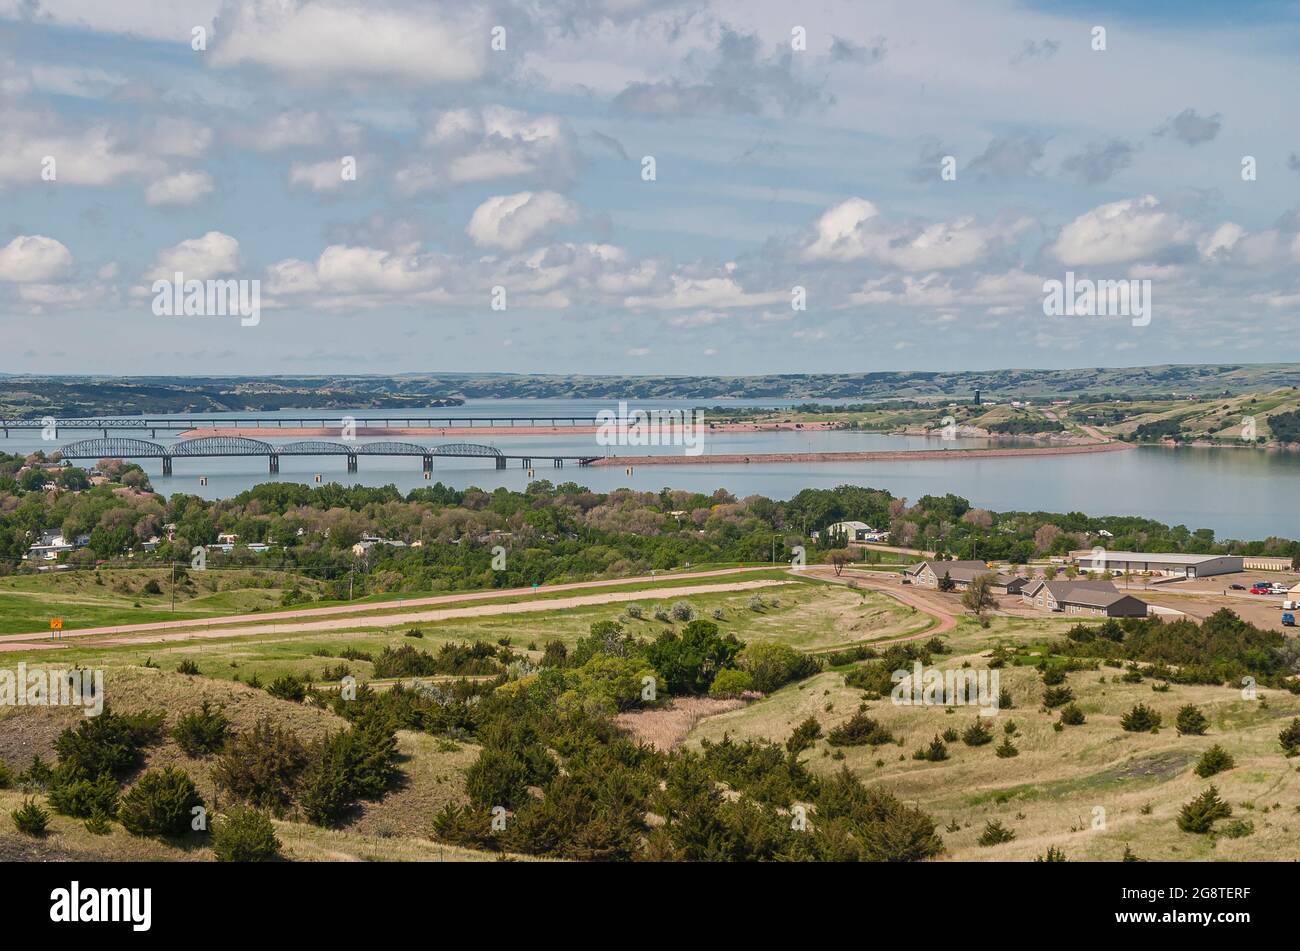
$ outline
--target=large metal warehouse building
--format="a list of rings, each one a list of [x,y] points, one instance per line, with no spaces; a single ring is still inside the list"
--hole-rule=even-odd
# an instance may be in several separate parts
[[[1133,572],[1149,572],[1191,578],[1203,577],[1243,571],[1243,556],[1090,550],[1073,553],[1076,563],[1081,569],[1114,573]]]

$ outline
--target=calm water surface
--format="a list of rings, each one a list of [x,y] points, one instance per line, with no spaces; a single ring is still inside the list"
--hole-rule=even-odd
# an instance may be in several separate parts
[[[1047,457],[1021,457],[921,462],[857,462],[721,465],[643,466],[628,476],[622,467],[552,468],[545,454],[606,455],[593,434],[563,434],[552,436],[392,437],[427,445],[456,441],[494,445],[509,454],[535,454],[534,478],[575,482],[601,492],[624,486],[656,491],[664,487],[709,492],[722,487],[740,497],[753,494],[786,499],[804,488],[827,488],[848,483],[880,488],[913,501],[923,495],[954,492],[987,509],[1141,515],[1174,525],[1213,529],[1220,538],[1300,537],[1300,454],[1243,450],[1143,447],[1127,452]],[[357,474],[346,473],[344,457],[282,457],[280,474],[269,475],[265,458],[176,459],[172,477],[161,476],[161,459],[140,460],[160,494],[189,493],[208,498],[230,497],[262,481],[314,482],[314,476],[346,484],[395,485],[404,492],[425,485],[419,457],[362,457]],[[985,447],[986,440],[967,439],[944,443],[935,438],[824,432],[708,434],[704,454]],[[428,410],[428,415],[476,416],[589,415],[617,407],[604,400],[475,400],[462,407]],[[522,489],[529,480],[517,461],[507,471],[494,469],[491,460],[436,459],[433,479],[457,487]],[[14,435],[0,442],[2,452],[48,451],[92,433],[63,433],[58,441],[42,443],[38,434]],[[687,409],[716,400],[638,401],[631,408]],[[330,415],[314,410],[228,414],[243,419]],[[264,441],[282,443],[305,437],[279,437],[268,431]],[[628,447],[619,454],[653,453],[655,448]],[[384,410],[356,410],[356,417],[383,416]],[[791,401],[764,401],[747,405],[789,406]],[[168,445],[177,437],[160,435],[154,441]]]

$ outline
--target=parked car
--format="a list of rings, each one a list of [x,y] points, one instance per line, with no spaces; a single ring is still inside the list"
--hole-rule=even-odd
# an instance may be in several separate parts
[[[1261,595],[1272,594],[1272,590],[1271,586],[1265,586],[1255,585],[1250,589],[1250,593],[1256,595]]]
[[[1248,589],[1244,584],[1234,583],[1229,586],[1230,590],[1244,591]]]
[[[1295,614],[1289,612],[1282,614],[1281,619],[1283,626],[1296,626]]]

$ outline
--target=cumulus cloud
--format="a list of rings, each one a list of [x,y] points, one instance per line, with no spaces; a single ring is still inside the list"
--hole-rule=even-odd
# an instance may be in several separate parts
[[[157,154],[139,147],[135,136],[108,123],[98,122],[77,126],[65,125],[52,115],[26,110],[0,110],[0,184],[12,183],[31,184],[39,182],[47,157],[53,158],[56,180],[61,184],[84,186],[104,186],[129,181],[158,178],[168,170]]]
[[[1065,226],[1050,249],[1056,258],[1068,265],[1114,264],[1150,260],[1171,246],[1188,242],[1192,237],[1190,225],[1178,216],[1162,208],[1154,196],[1148,195],[1141,198],[1129,199],[1101,205],[1079,216]]]
[[[476,208],[465,231],[476,245],[514,251],[559,227],[575,223],[579,220],[580,210],[577,204],[555,192],[533,192],[525,191],[516,194],[490,197]]]
[[[1208,116],[1202,116],[1190,107],[1170,118],[1153,133],[1158,136],[1169,136],[1191,147],[1214,139],[1222,127],[1222,116],[1218,113]]]
[[[465,108],[445,111],[434,117],[422,137],[420,153],[409,160],[394,174],[399,191],[410,193],[464,184],[523,178],[544,187],[566,187],[575,177],[578,161],[572,133],[567,124],[554,115],[532,115],[502,106],[489,106],[482,108]]]
[[[151,205],[192,205],[211,194],[214,189],[213,179],[208,173],[200,171],[182,171],[159,180],[149,185],[145,193],[146,202]]]
[[[205,233],[201,237],[184,240],[174,246],[162,250],[156,255],[154,265],[147,277],[152,280],[162,279],[171,280],[176,272],[184,273],[186,280],[194,279],[202,280],[234,272],[240,268],[240,247],[237,239],[216,230]]]
[[[411,85],[460,84],[482,79],[486,72],[489,28],[483,10],[460,4],[434,2],[414,4],[366,2],[362,0],[248,0],[225,7],[218,22],[217,43],[210,53],[214,65],[227,67],[253,63],[305,83],[350,81],[395,82]]]
[[[825,211],[814,224],[812,236],[803,247],[800,255],[804,260],[843,262],[869,260],[882,265],[908,270],[946,269],[971,265],[985,258],[1003,238],[1000,232],[980,224],[971,216],[947,222],[923,223],[900,223],[886,220],[874,203],[855,196]],[[1017,232],[1023,225],[1017,224],[1007,234]]]
[[[56,239],[38,235],[16,237],[0,250],[0,280],[19,283],[44,282],[57,279],[66,275],[72,264],[72,256],[68,248]]]

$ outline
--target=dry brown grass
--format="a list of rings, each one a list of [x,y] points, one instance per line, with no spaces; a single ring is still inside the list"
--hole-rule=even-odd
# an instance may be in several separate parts
[[[618,725],[630,731],[635,738],[662,751],[670,751],[683,743],[691,731],[702,719],[745,707],[745,701],[738,699],[717,699],[701,697],[677,698],[661,708],[626,712],[618,715],[614,718]]]

